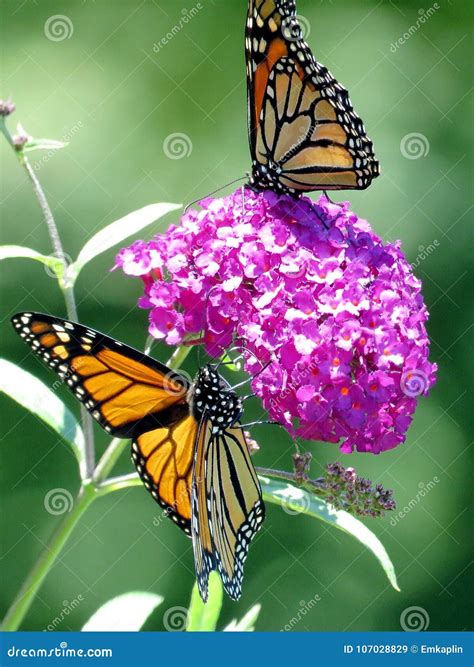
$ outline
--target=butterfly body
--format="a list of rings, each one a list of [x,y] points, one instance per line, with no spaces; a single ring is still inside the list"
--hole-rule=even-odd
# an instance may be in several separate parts
[[[54,371],[99,424],[112,436],[132,439],[131,455],[143,484],[168,517],[192,538],[199,591],[203,600],[207,600],[208,578],[211,570],[217,570],[230,597],[237,600],[241,594],[243,567],[249,545],[264,519],[264,509],[259,482],[251,461],[244,431],[241,426],[242,400],[211,363],[199,370],[194,382],[141,352],[87,327],[52,316],[35,313],[19,313],[12,318],[13,327],[40,359]]]
[[[280,194],[300,195],[304,192],[318,190],[365,189],[379,173],[379,167],[374,155],[372,143],[365,133],[364,125],[353,109],[347,90],[316,60],[304,39],[297,19],[295,0],[249,0],[246,30],[246,45],[249,141],[252,158],[252,172],[249,183],[255,190],[271,189]]]
[[[205,417],[209,420],[212,425],[213,433],[222,433],[240,420],[243,411],[242,400],[231,390],[229,385],[212,365],[209,364],[199,371],[195,381],[188,395],[188,401],[195,419],[199,422]]]

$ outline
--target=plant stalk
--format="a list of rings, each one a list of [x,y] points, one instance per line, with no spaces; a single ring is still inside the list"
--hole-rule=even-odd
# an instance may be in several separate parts
[[[17,630],[29,609],[39,589],[58,557],[76,525],[95,497],[101,496],[112,491],[129,486],[140,481],[136,474],[122,476],[109,480],[105,479],[114,466],[128,441],[116,438],[113,439],[95,469],[95,455],[92,419],[86,410],[81,406],[82,425],[85,437],[86,479],[82,481],[80,490],[72,508],[62,519],[56,528],[40,556],[28,574],[3,620],[2,629],[6,631],[13,631]],[[22,148],[16,145],[3,119],[0,119],[0,130],[17,155],[20,163],[25,169],[31,182],[49,232],[54,255],[62,265],[56,272],[59,286],[64,296],[69,319],[77,321],[78,317],[74,291],[74,282],[67,277],[67,263],[59,233],[52,212],[40,183]],[[181,365],[189,353],[190,347],[182,346],[177,348],[167,364],[177,369]]]
[[[62,264],[62,275],[58,275],[58,282],[65,299],[67,314],[69,319],[78,322],[78,315],[73,286],[69,281],[64,281],[63,276],[67,263],[59,233],[51,210],[43,190],[26,155],[22,154],[20,161],[23,165],[30,179],[37,199],[47,226],[53,248],[54,254]],[[87,478],[91,477],[95,464],[95,455],[93,425],[92,419],[86,409],[81,404],[81,423],[85,438],[85,465]]]
[[[39,558],[29,573],[8,611],[1,626],[3,631],[16,631],[28,611],[38,591],[77,523],[95,497],[95,490],[91,484],[81,488],[72,508],[60,522]]]
[[[58,284],[64,296],[68,319],[78,322],[78,315],[74,292],[74,285],[68,280],[63,280],[67,264],[66,258],[56,223],[45,194],[24,150],[16,146],[12,136],[3,118],[0,129],[16,154],[20,163],[24,168],[32,184],[33,189],[47,226],[53,249],[53,254],[61,264],[61,271],[57,273]],[[91,476],[95,465],[95,458],[94,437],[92,419],[85,408],[81,405],[81,422],[85,440],[85,466],[87,479]]]

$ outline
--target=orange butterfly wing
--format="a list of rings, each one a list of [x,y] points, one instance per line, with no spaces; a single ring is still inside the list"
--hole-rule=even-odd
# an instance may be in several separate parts
[[[12,317],[12,324],[22,338],[45,363],[54,370],[68,387],[106,431],[115,436],[124,438],[133,437],[149,429],[167,425],[182,417],[182,408],[186,401],[189,384],[182,376],[148,356],[109,337],[79,324],[42,314],[21,313]]]
[[[132,459],[145,486],[154,498],[163,508],[163,517],[168,516],[187,534],[191,537],[191,509],[193,482],[193,467],[197,426],[197,422],[184,406],[182,419],[167,427],[152,430],[140,435],[132,444]]]
[[[187,399],[189,384],[184,377],[148,356],[109,337],[81,325],[48,315],[28,313],[20,313],[11,318],[14,328],[44,363],[51,367],[105,430],[115,436],[134,439],[132,446],[132,458],[147,489],[158,503],[165,509],[164,516],[168,516],[190,536],[192,470],[197,424],[190,414]]]
[[[253,171],[250,183],[258,189],[270,188],[280,193],[298,194],[310,190],[365,189],[379,173],[379,167],[374,155],[372,143],[367,136],[362,122],[353,109],[347,90],[337,82],[324,66],[317,62],[303,38],[297,21],[295,3],[291,0],[249,0],[246,36],[249,140],[253,162]]]

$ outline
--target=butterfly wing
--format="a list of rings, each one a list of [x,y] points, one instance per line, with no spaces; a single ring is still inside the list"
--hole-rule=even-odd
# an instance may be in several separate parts
[[[191,537],[191,503],[193,480],[193,465],[195,444],[198,425],[194,417],[190,414],[187,406],[182,406],[182,418],[167,427],[155,429],[146,432],[139,436],[132,444],[132,458],[139,474],[146,488],[163,509],[163,516],[169,516],[187,535]]]
[[[210,515],[209,511],[211,499],[208,490],[208,481],[206,477],[208,473],[207,462],[209,450],[212,442],[212,426],[204,413],[201,419],[196,440],[192,501],[192,517],[191,521],[193,548],[197,582],[200,595],[205,603],[208,598],[208,581],[210,572],[216,569],[216,561],[210,523]]]
[[[258,188],[270,188],[280,192],[296,194],[310,190],[365,189],[379,173],[378,163],[375,158],[371,141],[367,136],[362,122],[353,109],[347,90],[317,61],[304,41],[297,21],[295,3],[291,0],[249,0],[246,44],[247,62],[249,138],[253,162],[252,184]]]
[[[189,384],[185,378],[152,358],[105,335],[76,323],[43,314],[21,313],[12,317],[12,324],[19,334],[45,364],[52,368],[101,426],[112,435],[123,438],[135,437],[151,429],[169,425],[182,418]]]
[[[184,377],[148,356],[109,337],[81,325],[48,315],[28,313],[20,313],[11,318],[15,329],[41,359],[54,370],[100,425],[108,432],[117,437],[134,439],[132,445],[132,457],[143,483],[153,497],[164,509],[164,516],[168,516],[190,536],[192,470],[197,423],[190,413],[186,398],[189,384]]]
[[[203,417],[197,442],[192,513],[192,530],[198,586],[202,600],[207,601],[209,573],[213,570],[218,571],[226,591],[232,599],[237,600],[241,595],[244,564],[250,543],[264,521],[264,507],[259,482],[251,460],[243,429],[238,424],[218,434],[214,434],[209,422]]]

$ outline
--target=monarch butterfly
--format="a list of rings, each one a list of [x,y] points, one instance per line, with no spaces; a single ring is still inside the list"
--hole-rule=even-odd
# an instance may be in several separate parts
[[[198,588],[203,601],[207,601],[209,573],[216,569],[230,598],[237,600],[241,594],[244,564],[250,543],[263,522],[265,511],[259,482],[251,460],[244,432],[241,426],[242,402],[214,365],[209,364],[200,369],[193,384],[184,376],[146,355],[92,329],[52,316],[34,313],[19,313],[11,319],[17,332],[41,359],[54,370],[100,425],[113,436],[132,439],[132,458],[144,485],[170,518],[192,539]]]
[[[366,135],[363,123],[354,111],[347,91],[324,66],[317,62],[303,36],[297,17],[295,0],[249,0],[246,30],[246,48],[249,140],[252,159],[251,187],[258,190],[269,188],[277,192],[298,196],[304,191],[350,189],[365,189],[379,173],[379,165],[374,155],[372,142]]]

